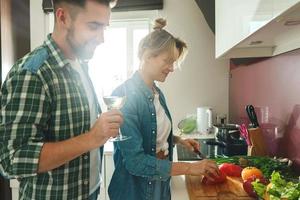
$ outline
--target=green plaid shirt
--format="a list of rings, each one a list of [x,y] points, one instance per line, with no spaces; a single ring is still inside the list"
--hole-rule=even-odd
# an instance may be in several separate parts
[[[0,142],[0,171],[3,176],[9,178],[17,178],[20,183],[20,199],[26,199],[30,200],[37,199],[87,199],[89,194],[89,168],[90,162],[89,153],[84,154],[77,158],[49,172],[37,174],[40,153],[44,143],[62,141],[79,135],[90,130],[90,116],[88,100],[82,84],[80,80],[80,76],[70,65],[64,57],[50,35],[43,45],[31,52],[15,64],[8,75],[1,89]],[[98,113],[102,112],[98,104]]]

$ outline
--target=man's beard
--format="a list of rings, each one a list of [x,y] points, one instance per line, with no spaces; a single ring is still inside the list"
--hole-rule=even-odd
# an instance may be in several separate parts
[[[93,57],[94,51],[87,51],[89,50],[85,47],[88,47],[88,43],[79,44],[75,42],[74,38],[74,30],[72,26],[68,31],[67,33],[66,40],[70,47],[72,51],[78,59],[83,60],[89,60]]]

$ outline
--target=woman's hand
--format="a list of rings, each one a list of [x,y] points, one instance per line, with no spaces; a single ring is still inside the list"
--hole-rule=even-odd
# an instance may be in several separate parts
[[[179,142],[177,143],[182,145],[187,149],[193,152],[197,152],[200,151],[200,145],[196,140],[192,139],[181,139],[178,141]]]
[[[207,179],[212,181],[216,178],[214,177],[219,177],[220,171],[219,173],[219,169],[215,161],[204,159],[204,160],[192,163],[191,162],[188,168],[187,173],[189,175],[193,175],[197,176],[202,175],[206,177],[207,177]]]

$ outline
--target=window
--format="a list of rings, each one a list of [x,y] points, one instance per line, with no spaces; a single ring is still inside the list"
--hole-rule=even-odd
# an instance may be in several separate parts
[[[149,33],[149,24],[150,24],[148,20],[129,20],[127,21],[112,21],[110,25],[106,31],[105,29],[105,42],[97,47],[95,51],[94,57],[90,60],[89,65],[89,72],[95,88],[99,101],[101,101],[102,91],[105,90],[109,90],[110,91],[119,85],[132,75],[138,68],[139,62],[137,55],[138,47],[139,42],[145,35]]]

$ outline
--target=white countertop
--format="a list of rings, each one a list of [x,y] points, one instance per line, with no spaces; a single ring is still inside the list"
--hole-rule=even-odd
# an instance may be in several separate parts
[[[185,139],[189,138],[194,139],[214,139],[215,137],[215,135],[213,133],[209,134],[202,134],[198,132],[192,132],[194,133],[186,134],[178,134],[178,136],[182,137],[180,138],[185,138]]]
[[[172,200],[188,200],[189,198],[187,190],[185,180],[185,176],[183,175],[179,175],[181,176],[173,176],[171,179],[171,192]],[[175,144],[173,156],[173,160],[174,162],[178,161],[177,154],[177,149]]]
[[[171,192],[172,200],[188,200],[189,198],[185,182],[185,176],[183,175],[179,176],[173,176],[171,180]]]
[[[104,154],[107,155],[113,154],[114,149],[113,142],[107,141],[104,146]]]

